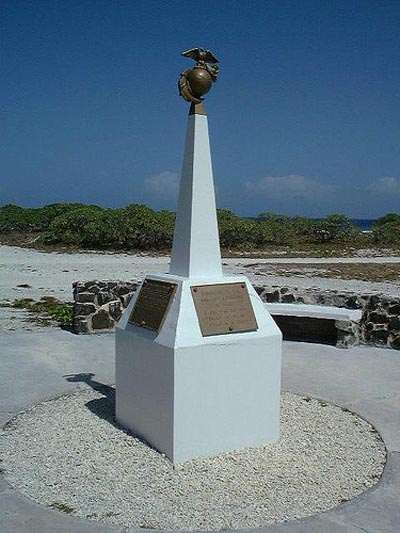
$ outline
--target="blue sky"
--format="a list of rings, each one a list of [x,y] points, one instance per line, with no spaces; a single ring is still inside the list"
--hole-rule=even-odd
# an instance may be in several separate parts
[[[188,106],[177,94],[178,73],[193,63],[179,54],[192,46],[209,47],[220,60],[220,78],[206,99],[218,206],[249,217],[264,211],[320,217],[335,212],[358,218],[374,218],[390,211],[400,211],[400,2],[387,0],[207,1],[2,0],[0,4],[1,73],[0,130],[0,205],[11,202],[33,207],[55,202],[82,202],[114,207],[140,202],[156,208],[174,209],[183,152]]]

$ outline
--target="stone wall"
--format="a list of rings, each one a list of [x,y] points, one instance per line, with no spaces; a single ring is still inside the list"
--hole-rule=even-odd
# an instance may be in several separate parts
[[[362,317],[358,334],[361,343],[400,349],[400,297],[393,297],[377,294],[356,294],[348,292],[326,291],[319,289],[307,289],[271,286],[254,287],[264,302],[301,303],[323,305],[362,310]],[[114,327],[138,286],[138,282],[112,281],[94,281],[82,282],[73,283],[74,311],[74,318],[73,325],[75,333],[95,333],[105,331],[113,331]],[[343,339],[345,342],[347,324],[343,323]],[[356,332],[348,332],[352,337]]]
[[[73,328],[76,333],[93,333],[109,331],[113,331],[116,324],[137,288],[138,282],[112,281],[96,281],[81,282],[80,281],[73,283],[73,297],[74,301],[73,314]]]
[[[254,287],[264,302],[300,303],[321,305],[363,310],[359,334],[361,343],[379,346],[386,346],[400,350],[400,297],[392,297],[380,294],[356,294],[348,292],[342,292],[317,289],[302,289],[271,286],[273,287]]]

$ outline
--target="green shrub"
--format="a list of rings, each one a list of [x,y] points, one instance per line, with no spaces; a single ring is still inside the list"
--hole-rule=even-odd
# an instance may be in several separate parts
[[[0,208],[0,233],[6,233],[14,231],[42,231],[43,223],[41,213],[41,209],[25,208],[12,204],[7,204]]]
[[[268,237],[268,241],[274,244],[319,243],[334,241],[343,242],[356,239],[360,232],[346,216],[336,214],[330,215],[323,219],[318,220],[299,216],[287,217],[289,216],[270,213],[261,213],[257,218],[262,224]]]
[[[98,227],[99,218],[103,210],[100,208],[88,206],[68,211],[53,219],[49,226],[48,230],[43,235],[41,241],[46,244],[62,244],[83,246],[93,241],[93,245],[98,245],[98,240],[96,237],[96,227]]]
[[[74,210],[88,208],[93,209],[102,210],[102,208],[98,206],[94,205],[87,205],[79,203],[56,203],[47,205],[41,208],[41,214],[43,226],[43,229],[47,229],[52,221],[58,217],[64,214],[74,211]]]
[[[261,224],[256,221],[238,217],[232,211],[218,209],[217,211],[220,243],[223,248],[253,248],[265,244],[266,240],[264,229]]]
[[[47,229],[53,220],[66,213],[79,209],[85,209],[87,208],[101,210],[99,206],[87,206],[83,204],[73,203],[59,203],[57,204],[52,204],[39,208],[24,208],[20,206],[12,204],[3,205],[0,209],[0,233],[6,233],[16,231],[22,232],[39,231],[43,231]]]
[[[64,244],[78,246],[85,248],[141,249],[145,250],[154,249],[162,249],[170,247],[172,242],[174,223],[174,214],[167,211],[157,212],[144,205],[131,204],[125,208],[115,209],[103,209],[92,206],[76,209],[59,216],[52,221],[48,230],[43,236],[43,242],[49,244]]]
[[[124,228],[125,236],[124,240],[127,247],[133,249],[165,249],[171,247],[172,243],[175,220],[175,214],[165,210],[158,212],[144,205],[132,204],[125,208],[126,215]]]
[[[16,299],[11,303],[6,303],[4,302],[0,303],[0,307],[9,307],[27,310],[35,315],[35,320],[43,324],[48,324],[48,320],[42,317],[42,315],[56,321],[61,325],[71,325],[73,318],[73,304],[62,302],[51,296],[43,296],[40,301],[35,301],[31,298]]]
[[[261,224],[266,243],[278,245],[289,245],[294,243],[296,239],[296,230],[291,218],[285,215],[284,215],[265,212],[258,215],[257,220]]]
[[[0,208],[0,233],[19,232],[41,232],[40,244],[56,244],[86,248],[140,250],[165,250],[171,248],[175,222],[175,213],[166,210],[156,211],[145,205],[131,204],[124,208],[107,209],[94,205],[86,205],[78,203],[57,203],[38,208],[24,208],[10,203]],[[363,235],[345,215],[332,214],[320,220],[297,216],[291,217],[285,215],[266,212],[262,213],[255,219],[240,218],[231,211],[218,209],[217,214],[218,218],[220,243],[223,248],[256,249],[271,245],[293,245],[331,243],[368,243],[396,244],[400,242],[400,214],[390,213],[382,217],[375,223],[369,236]]]
[[[382,226],[388,224],[393,224],[397,225],[400,224],[400,215],[395,213],[389,213],[377,219],[373,226],[375,227]]]
[[[354,240],[359,232],[352,222],[345,215],[333,214],[321,220],[314,220],[312,225],[310,227],[311,233],[314,237],[313,242],[326,242],[330,241],[343,242]]]
[[[393,213],[389,213],[379,218],[373,225],[372,228],[372,239],[375,243],[382,244],[400,244],[400,215]]]

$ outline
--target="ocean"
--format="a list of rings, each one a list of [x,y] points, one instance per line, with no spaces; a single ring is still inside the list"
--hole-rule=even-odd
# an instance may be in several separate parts
[[[363,231],[371,231],[371,227],[374,222],[376,222],[376,219],[350,219],[355,226]]]

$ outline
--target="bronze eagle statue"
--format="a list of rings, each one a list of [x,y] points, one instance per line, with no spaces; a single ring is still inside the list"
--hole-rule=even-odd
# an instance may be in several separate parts
[[[188,50],[181,53],[182,56],[190,58],[195,60],[199,64],[210,63],[214,64],[219,62],[218,60],[210,50],[206,50],[202,48],[193,48]]]
[[[193,48],[181,53],[182,56],[190,58],[197,62],[193,68],[184,70],[180,75],[178,83],[179,94],[187,101],[196,104],[200,104],[203,99],[202,97],[210,90],[212,83],[217,81],[217,76],[220,68],[215,63],[219,62],[211,51],[201,48]]]

